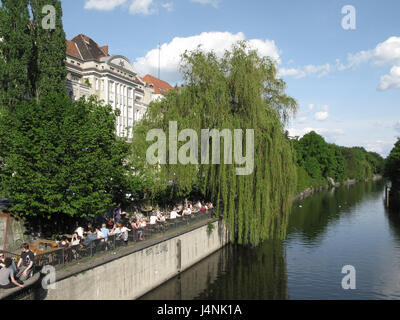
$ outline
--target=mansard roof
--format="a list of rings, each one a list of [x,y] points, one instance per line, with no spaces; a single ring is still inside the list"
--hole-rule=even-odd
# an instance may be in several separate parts
[[[94,41],[89,37],[82,34],[79,34],[71,40],[67,42],[67,54],[75,57],[85,61],[90,61],[94,60],[99,61],[101,58],[109,56],[108,51],[108,46],[103,46],[101,47]]]

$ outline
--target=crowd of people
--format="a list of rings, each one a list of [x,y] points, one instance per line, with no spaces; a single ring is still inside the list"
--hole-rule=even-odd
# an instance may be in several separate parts
[[[77,227],[74,233],[70,244],[68,245],[66,239],[63,239],[62,246],[73,246],[80,244],[88,245],[95,240],[102,239],[107,241],[109,236],[114,236],[118,239],[121,239],[126,245],[128,242],[128,232],[132,231],[136,231],[139,240],[144,240],[144,229],[149,225],[165,224],[169,220],[173,220],[180,217],[206,211],[213,208],[213,204],[198,201],[194,204],[188,201],[185,205],[181,204],[174,207],[168,216],[164,214],[158,209],[152,210],[149,219],[148,219],[142,214],[135,211],[130,218],[126,212],[122,212],[120,203],[113,211],[113,216],[99,228],[93,227],[90,222],[85,230],[83,227]]]
[[[130,218],[126,212],[122,212],[120,203],[113,211],[113,215],[107,222],[102,224],[101,228],[96,227],[89,223],[85,229],[81,226],[77,226],[70,241],[65,235],[58,243],[58,248],[64,248],[74,247],[79,245],[88,246],[94,241],[100,239],[106,242],[110,236],[115,236],[116,239],[121,240],[126,246],[128,243],[128,232],[135,230],[139,241],[144,239],[144,231],[147,226],[162,225],[169,221],[185,216],[189,216],[193,214],[206,211],[213,208],[213,204],[198,201],[194,204],[188,201],[185,205],[181,204],[174,206],[169,214],[163,214],[159,209],[151,210],[151,215],[147,218],[142,214],[135,211]],[[6,289],[17,287],[23,288],[26,280],[33,275],[34,253],[31,251],[28,243],[22,244],[22,251],[17,264],[9,257],[5,258],[4,253],[0,253],[0,288]]]

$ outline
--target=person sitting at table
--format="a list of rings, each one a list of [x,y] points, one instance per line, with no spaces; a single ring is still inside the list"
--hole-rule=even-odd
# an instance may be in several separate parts
[[[110,218],[109,220],[108,218],[107,224],[107,228],[108,230],[112,230],[114,226],[114,223],[112,218]]]
[[[176,210],[178,209],[174,208],[171,212],[170,215],[170,219],[177,219],[175,218],[180,217],[182,216],[178,214]]]
[[[122,233],[121,237],[124,242],[125,245],[128,245],[128,239],[129,235],[128,232],[133,231],[126,226],[128,225],[123,225],[121,229],[121,235]]]
[[[138,220],[137,217],[137,213],[136,210],[133,214],[133,215],[130,222],[131,224],[132,231],[133,230],[137,229],[137,224]]]
[[[201,200],[197,201],[195,205],[194,204],[195,209],[200,210],[202,206],[201,202],[199,201]]]
[[[7,289],[17,287],[24,288],[23,282],[20,279],[19,281],[15,280],[14,275],[14,271],[12,267],[13,262],[11,258],[8,257],[4,259],[4,268],[0,268],[0,288],[5,289]]]
[[[75,232],[72,237],[71,242],[71,246],[76,246],[80,244],[82,238],[80,237],[79,236],[77,232]]]
[[[22,244],[22,248],[21,257],[17,265],[18,272],[16,276],[19,280],[24,281],[28,279],[29,275],[33,275],[33,270],[34,254],[30,249],[28,243],[24,243]]]
[[[176,208],[177,213],[179,213],[183,211],[183,205],[181,204],[179,204]]]
[[[159,222],[163,223],[167,221],[166,220],[165,216],[163,216],[161,212],[158,210],[157,213],[157,217]]]
[[[213,209],[214,208],[212,203],[211,202],[207,203],[208,210],[209,209]]]
[[[89,234],[87,235],[94,233],[95,233],[95,229],[92,224],[92,223],[89,222],[87,228],[86,234]]]
[[[116,235],[115,236],[116,239],[120,239],[121,237],[121,231],[122,225],[120,223],[116,223],[114,226],[114,227],[112,231],[112,235]]]
[[[209,210],[208,209],[204,202],[203,201],[200,209],[201,213],[202,212]]]
[[[77,234],[80,239],[83,239],[84,237],[84,230],[83,228],[79,226],[79,227],[73,232]]]
[[[143,235],[144,231],[143,230],[147,225],[144,217],[142,217],[138,223],[137,226],[137,232],[139,236],[139,240],[141,241],[144,240],[144,236]]]
[[[69,246],[69,244],[66,237],[64,236],[63,235],[62,239],[58,245],[61,248],[68,248]]]
[[[101,234],[102,233],[105,240],[106,241],[108,241],[108,236],[110,233],[109,229],[106,228],[106,224],[102,224],[102,228],[100,230]]]
[[[98,237],[97,232],[93,232],[89,234],[84,238],[82,245],[87,246],[91,245],[93,241],[95,241]]]
[[[158,218],[156,214],[157,213],[153,211],[153,212],[150,218],[150,225],[156,225],[159,219]]]
[[[104,239],[105,237],[103,233],[96,227],[94,229],[94,234],[96,234],[98,240],[99,239]]]
[[[191,215],[191,208],[190,210],[189,206],[186,206],[183,212],[183,215],[188,215],[186,216]]]

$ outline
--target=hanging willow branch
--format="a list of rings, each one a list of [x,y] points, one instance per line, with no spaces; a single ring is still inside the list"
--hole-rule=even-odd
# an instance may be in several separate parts
[[[241,243],[256,244],[265,239],[276,237],[283,238],[285,234],[290,208],[290,200],[295,190],[297,179],[292,148],[284,133],[283,125],[290,115],[297,111],[297,102],[284,94],[285,83],[276,77],[276,68],[274,62],[268,58],[260,58],[256,51],[250,51],[244,41],[233,46],[231,52],[226,52],[223,58],[218,58],[213,52],[205,53],[199,48],[192,52],[186,52],[182,57],[181,70],[185,84],[181,89],[170,92],[165,99],[151,104],[144,120],[136,127],[133,144],[133,154],[136,160],[141,158],[143,170],[151,171],[155,178],[153,192],[160,192],[168,185],[175,184],[181,195],[188,195],[194,186],[201,188],[204,196],[212,200],[232,231],[232,240]],[[236,165],[224,165],[224,144],[221,138],[221,164],[175,165],[150,166],[143,160],[149,143],[145,143],[147,131],[153,128],[163,129],[168,136],[169,121],[177,121],[179,131],[188,128],[195,130],[200,138],[202,129],[243,129],[255,129],[255,149],[254,170],[251,175],[243,176],[236,175]]]

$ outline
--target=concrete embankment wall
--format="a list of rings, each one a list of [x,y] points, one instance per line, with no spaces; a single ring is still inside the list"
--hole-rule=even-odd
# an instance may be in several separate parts
[[[83,300],[136,299],[187,269],[229,243],[229,234],[222,222],[217,221],[212,223],[214,227],[211,233],[208,224],[137,251],[125,256],[77,274],[75,274],[56,282],[56,289],[49,289],[45,298],[49,300]]]

